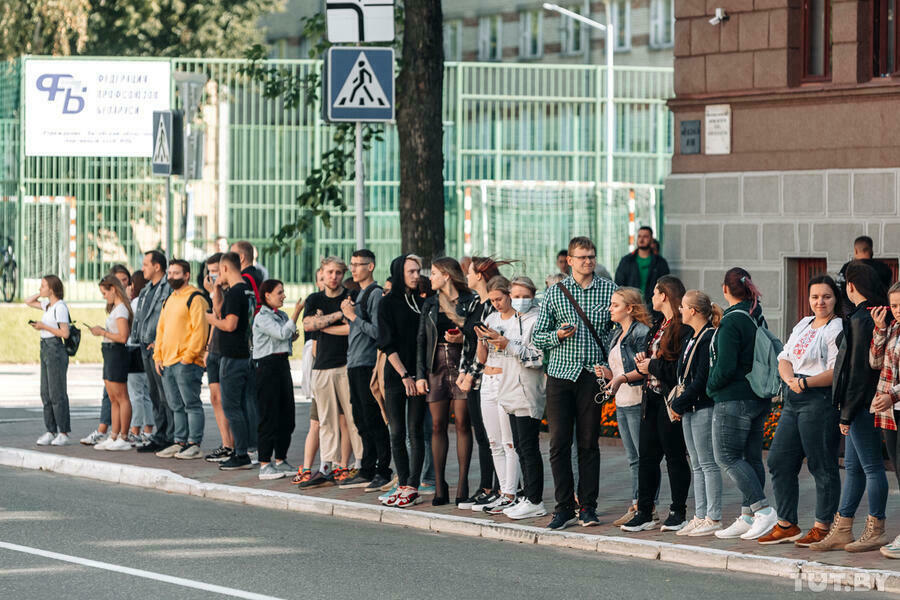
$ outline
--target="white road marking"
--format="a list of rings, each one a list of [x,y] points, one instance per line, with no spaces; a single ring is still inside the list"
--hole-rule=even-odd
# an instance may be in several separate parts
[[[166,546],[166,547],[177,546],[230,545],[239,544],[255,544],[263,541],[263,538],[241,537],[223,537],[219,538],[198,538],[194,539],[186,538],[154,539],[128,540],[114,540],[89,542],[93,545],[108,547],[116,547],[123,548],[133,547]]]
[[[14,568],[0,569],[0,577],[4,576],[25,575],[38,575],[62,573],[69,573],[77,571],[83,571],[83,568],[75,565],[61,565],[59,566],[31,567],[27,568]]]
[[[15,521],[38,520],[59,520],[63,519],[63,516],[57,513],[44,511],[4,511],[0,513],[0,521]]]
[[[230,548],[175,549],[155,550],[143,552],[143,555],[155,558],[172,559],[201,559],[221,557],[235,557],[272,556],[291,554],[301,554],[307,551],[296,548],[264,546],[258,547]]]
[[[279,598],[178,577],[87,559],[0,541],[0,549],[6,549],[12,551],[48,558],[60,561],[99,569],[172,584],[247,600],[283,600]]]

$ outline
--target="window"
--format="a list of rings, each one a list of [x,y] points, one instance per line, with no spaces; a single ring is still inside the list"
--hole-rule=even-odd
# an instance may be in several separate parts
[[[896,0],[874,0],[873,5],[873,76],[878,77],[886,77],[897,71],[896,16]]]
[[[614,51],[629,51],[631,48],[631,9],[629,0],[612,0],[612,23],[615,34],[615,40]]]
[[[479,60],[488,61],[493,61],[500,60],[502,56],[502,21],[500,15],[493,15],[479,18],[479,37],[478,54]]]
[[[443,37],[444,61],[461,61],[461,55],[462,25],[462,20],[449,20],[444,22],[443,29]]]
[[[803,37],[803,81],[829,80],[831,76],[831,36],[830,13],[830,0],[803,0],[802,11]]]
[[[651,0],[650,5],[650,32],[649,45],[653,48],[665,48],[672,47],[674,43],[674,0]]]
[[[532,59],[541,57],[543,53],[542,16],[542,11],[536,10],[520,11],[519,18],[520,37],[519,52],[520,58]]]
[[[561,51],[562,55],[578,55],[584,53],[584,41],[585,25],[574,19],[566,17],[560,17],[560,29]],[[578,6],[572,6],[567,9],[578,14],[582,14],[583,8]]]

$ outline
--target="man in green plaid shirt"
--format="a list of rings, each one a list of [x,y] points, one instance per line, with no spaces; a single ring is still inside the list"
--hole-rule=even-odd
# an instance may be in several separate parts
[[[607,363],[608,348],[599,348],[588,328],[559,286],[565,286],[591,322],[603,342],[612,325],[609,315],[610,298],[617,287],[612,281],[595,276],[596,247],[588,237],[576,237],[570,241],[567,260],[573,275],[547,290],[533,334],[534,344],[549,355],[546,411],[550,434],[550,463],[554,481],[556,508],[548,528],[562,529],[578,521],[584,526],[597,525],[596,507],[599,490],[600,454],[598,441],[601,421],[601,405],[594,402],[594,365],[602,365],[605,376],[611,377]],[[578,443],[578,497],[580,508],[577,518],[571,456],[573,429]]]

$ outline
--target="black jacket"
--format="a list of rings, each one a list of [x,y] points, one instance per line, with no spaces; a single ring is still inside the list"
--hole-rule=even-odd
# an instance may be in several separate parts
[[[476,369],[475,359],[478,343],[478,337],[474,328],[477,323],[483,322],[486,317],[495,311],[492,304],[488,299],[483,302],[478,302],[474,309],[470,310],[461,329],[464,336],[462,352],[462,359],[460,367],[460,371],[472,374],[476,376],[480,374],[480,369]]]
[[[619,286],[626,286],[641,289],[641,283],[640,272],[636,261],[637,253],[637,249],[635,251],[624,256],[621,260],[615,272],[615,283]],[[659,277],[670,273],[669,267],[666,260],[661,256],[655,254],[651,254],[651,261],[644,295],[646,303],[650,306],[654,288]]]
[[[840,423],[848,426],[861,411],[868,410],[874,397],[880,373],[879,369],[871,369],[869,362],[869,351],[873,335],[874,323],[868,308],[875,305],[865,301],[857,306],[850,316],[846,319],[838,354],[835,364],[832,391],[833,403],[841,409]]]
[[[422,307],[422,312],[419,322],[417,338],[416,369],[416,379],[426,379],[427,375],[432,372],[437,345],[444,341],[438,339],[438,331],[437,324],[439,308],[439,302],[438,293],[426,299]],[[471,293],[459,296],[456,307],[457,315],[465,319],[474,311],[479,310],[480,306],[477,295]]]
[[[677,377],[681,378],[685,386],[685,391],[672,402],[672,410],[681,415],[714,405],[713,400],[706,394],[706,386],[709,369],[709,349],[714,330],[711,326],[707,326],[698,334],[691,348],[685,343],[679,356],[676,369]],[[685,373],[685,367],[692,351],[693,355],[689,371]]]
[[[403,270],[407,255],[403,255],[393,260],[391,266],[392,290],[386,294],[378,306],[378,330],[377,347],[389,356],[396,352],[410,375],[416,375],[417,336],[422,300],[416,292],[405,288]],[[390,361],[386,361],[384,378],[398,384],[401,373],[397,373]]]
[[[660,358],[654,358],[650,360],[648,369],[649,373],[655,377],[661,384],[662,392],[663,397],[667,396],[669,392],[677,383],[677,360],[667,360]],[[646,337],[645,352],[648,356],[650,355],[652,342],[655,335],[662,325],[664,320],[659,317],[654,323]],[[682,324],[679,334],[679,355],[681,350],[693,334],[692,328],[686,325]],[[649,389],[645,387],[644,392],[644,401],[646,402],[648,392],[651,393]]]

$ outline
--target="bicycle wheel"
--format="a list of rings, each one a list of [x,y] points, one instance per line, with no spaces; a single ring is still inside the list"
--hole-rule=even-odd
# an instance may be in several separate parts
[[[15,261],[11,261],[6,267],[0,275],[0,291],[2,291],[3,299],[6,302],[10,303],[14,300],[16,292],[17,268]]]

